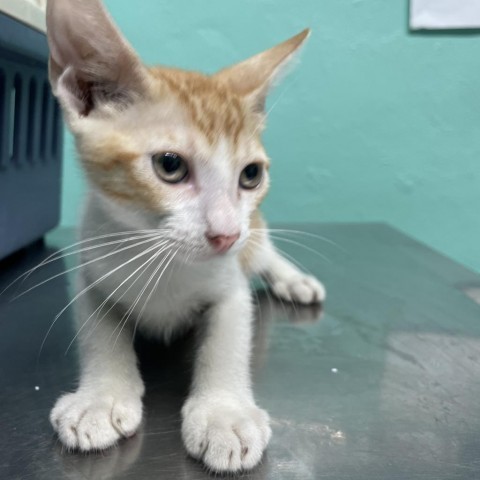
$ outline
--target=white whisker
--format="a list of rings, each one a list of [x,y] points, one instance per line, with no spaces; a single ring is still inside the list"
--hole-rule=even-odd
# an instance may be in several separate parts
[[[253,232],[257,231],[269,233],[281,233],[288,234],[301,235],[320,240],[334,246],[344,252],[347,252],[342,246],[337,243],[326,237],[308,232],[298,230],[284,229],[265,228],[261,229],[262,228],[254,228],[250,230]]]
[[[278,241],[282,241],[288,243],[301,247],[310,252],[316,255],[324,261],[331,264],[332,262],[329,258],[314,249],[299,242],[293,240],[280,237],[281,236],[270,235],[271,238]]]
[[[63,258],[63,256],[58,254],[65,251],[69,249],[90,241],[98,240],[106,238],[120,236],[130,234],[143,234],[147,235],[147,233],[153,235],[158,234],[159,230],[150,230],[137,230],[107,234],[95,237],[88,238],[70,245],[54,252],[33,268],[22,274],[15,279],[0,292],[0,295],[4,294],[9,288],[25,276],[24,281],[35,271],[45,265],[49,263],[58,259]],[[119,242],[124,241],[123,239],[120,239]]]
[[[264,287],[264,290],[268,297],[270,302],[271,308],[273,304],[272,301],[272,296],[270,293],[271,289],[270,288],[269,282],[265,280],[261,274],[257,277]],[[301,263],[297,261],[291,256],[287,254],[278,247],[275,247],[301,270],[304,270],[311,274],[308,269],[304,267]],[[288,313],[286,309],[284,304],[285,302],[282,298],[275,296],[276,301],[281,303],[284,311],[288,318]],[[255,244],[261,249],[264,248],[264,245],[250,238],[250,241]],[[295,302],[287,302],[293,304],[294,309],[296,310]]]
[[[39,356],[42,350],[46,340],[50,332],[62,314],[81,296],[93,288],[99,283],[120,269],[144,255],[148,253],[153,249],[156,248],[156,244],[152,247],[148,247],[147,249],[128,260],[102,276],[80,292],[56,315],[47,332],[42,342],[39,353]]]
[[[119,289],[133,276],[141,269],[145,267],[144,269],[122,294],[115,301],[99,320],[93,328],[91,334],[105,317],[133,286],[143,273],[163,250],[161,248],[160,252],[155,252],[152,256],[132,273],[116,287],[113,291],[86,320],[78,330],[76,334],[66,349],[65,354],[66,355],[76,339],[81,332],[89,322],[92,317],[97,313],[97,319],[103,308]],[[162,247],[167,242],[161,242],[155,245]]]
[[[123,321],[126,315],[128,315],[135,306],[138,299],[142,294],[145,289],[145,284],[142,288],[140,293],[138,294],[133,303],[126,311],[111,334],[109,338],[112,338],[119,327],[121,332],[123,328]],[[138,276],[135,281],[136,282],[147,270],[154,261],[165,251],[170,249],[170,244],[165,245],[160,251],[156,252],[155,253],[149,264]],[[167,256],[170,254],[167,252]],[[161,260],[163,261],[165,257]]]
[[[136,320],[134,329],[133,334],[134,339],[138,324],[151,297],[157,288],[161,278],[168,267],[180,249],[178,248],[169,259],[162,271],[158,277],[145,302]],[[157,273],[162,264],[161,262],[159,266],[155,271],[151,278]],[[150,283],[151,279],[146,284]]]
[[[169,251],[165,257],[161,261],[159,266],[155,270],[148,280],[133,304],[130,308],[122,318],[121,323],[122,325],[114,343],[112,350],[114,350],[117,342],[120,336],[122,331],[139,302],[155,275],[164,262],[169,258],[171,251]],[[135,326],[134,333],[136,330],[136,324],[138,323],[139,315]],[[123,322],[123,317],[125,319]],[[163,269],[162,275],[164,271]],[[142,311],[143,314],[143,308]]]
[[[121,252],[135,247],[158,239],[159,238],[149,238],[135,244],[126,246],[122,248],[109,253],[97,258],[95,258],[86,262],[66,270],[60,273],[56,274],[41,282],[37,284],[18,295],[14,297],[11,301],[13,301],[23,296],[33,290],[54,279],[83,267],[104,259]]]

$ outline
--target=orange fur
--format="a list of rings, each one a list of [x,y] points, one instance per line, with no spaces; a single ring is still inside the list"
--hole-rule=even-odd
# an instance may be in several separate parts
[[[86,173],[91,181],[101,188],[103,192],[113,199],[126,202],[152,210],[158,210],[159,204],[154,195],[154,186],[138,177],[135,171],[134,162],[140,157],[141,153],[130,150],[127,144],[127,136],[118,132],[107,135],[93,142],[79,142],[79,149]]]
[[[145,94],[144,103],[150,106],[157,106],[160,111],[166,99],[175,101],[175,108],[183,111],[191,128],[191,138],[206,143],[208,150],[213,150],[220,140],[226,141],[232,152],[232,166],[241,161],[242,165],[255,161],[261,161],[268,168],[268,162],[259,138],[262,126],[260,117],[248,109],[244,98],[236,94],[227,83],[199,73],[180,70],[156,67],[149,70],[152,76],[149,89]],[[146,153],[136,139],[134,131],[130,131],[123,125],[118,127],[113,120],[106,131],[102,127],[87,131],[86,135],[78,135],[77,144],[84,167],[91,181],[102,189],[105,194],[116,200],[127,202],[157,212],[163,212],[162,184],[158,180],[150,181],[140,174],[135,164],[138,159]],[[257,207],[268,191],[268,178],[258,190],[250,193],[255,197]],[[245,157],[243,150],[246,144],[253,144],[261,156]],[[158,135],[173,145],[176,143],[175,135],[163,129]],[[197,154],[194,140],[186,157]],[[154,132],[155,124],[147,125],[143,127]],[[126,110],[123,114],[127,118],[130,112]],[[166,150],[175,149],[173,146]]]
[[[241,97],[225,84],[217,79],[195,72],[186,71],[178,69],[171,69],[156,67],[149,70],[152,74],[161,84],[165,83],[170,93],[174,95],[188,112],[193,124],[204,134],[210,144],[214,144],[221,134],[232,139],[234,145],[237,146],[241,131],[245,128],[248,118],[247,111]],[[157,90],[157,95],[164,96],[164,90],[161,85]]]
[[[80,157],[90,181],[106,195],[119,202],[159,214],[167,213],[176,205],[177,188],[159,180],[150,162],[153,154],[169,151],[177,153],[185,159],[192,174],[203,168],[211,172],[217,172],[219,182],[232,182],[250,162],[261,163],[267,171],[269,163],[260,138],[264,125],[264,103],[266,94],[280,71],[309,34],[307,30],[274,47],[213,75],[172,68],[145,66],[111,22],[106,13],[96,1],[89,5],[95,12],[93,25],[90,21],[75,24],[80,34],[72,37],[65,29],[50,28],[49,43],[53,45],[50,63],[50,78],[54,92],[58,95],[76,139]],[[269,180],[267,172],[258,187],[247,191],[237,187],[237,200],[249,195],[249,205],[257,210],[268,190]],[[70,13],[60,1],[51,10],[50,21],[64,27],[68,24],[59,20]],[[64,74],[70,66],[65,57],[75,64],[75,76]],[[252,216],[252,225],[263,224],[260,215],[256,211]],[[246,249],[245,262],[254,248],[252,242]],[[64,38],[74,43],[64,50]],[[102,31],[109,31],[108,37],[103,36]],[[71,96],[60,93],[70,90]]]

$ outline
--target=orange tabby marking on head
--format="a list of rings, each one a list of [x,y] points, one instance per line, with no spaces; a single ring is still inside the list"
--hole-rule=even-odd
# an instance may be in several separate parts
[[[166,84],[168,88],[180,101],[189,114],[193,123],[205,136],[210,144],[214,144],[221,136],[225,136],[233,140],[233,145],[237,147],[240,134],[246,125],[247,116],[246,111],[238,95],[233,92],[227,85],[211,77],[195,72],[156,67],[149,70],[156,79]],[[163,95],[164,91],[161,87],[158,94]]]
[[[127,147],[128,139],[119,133],[113,133],[100,138],[102,139],[84,146],[81,141],[78,146],[82,154],[81,158],[90,179],[101,188],[109,196],[117,200],[128,201],[152,209],[158,210],[159,203],[151,184],[138,177],[133,162],[142,155],[133,151]]]
[[[193,125],[207,141],[210,146],[215,146],[220,139],[225,139],[232,147],[233,151],[238,150],[242,133],[247,138],[259,140],[261,125],[260,118],[249,111],[243,98],[239,97],[226,83],[199,73],[180,70],[156,67],[149,70],[152,75],[153,81],[145,98],[147,104],[158,105],[161,109],[167,95],[173,96],[177,101],[179,108],[183,107]],[[155,211],[162,210],[162,193],[157,184],[146,180],[135,167],[135,160],[147,153],[137,151],[139,147],[131,144],[130,132],[120,130],[107,132],[99,131],[94,136],[83,139],[80,135],[78,145],[82,160],[92,182],[101,187],[106,194],[115,199],[130,202]],[[268,185],[264,184],[256,196],[257,206],[267,193]],[[171,133],[162,133],[162,138],[169,138],[173,146],[176,142]],[[235,161],[238,155],[234,155],[231,160]]]

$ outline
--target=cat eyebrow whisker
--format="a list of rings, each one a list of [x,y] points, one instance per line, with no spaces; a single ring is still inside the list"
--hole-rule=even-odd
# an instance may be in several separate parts
[[[65,356],[78,336],[90,321],[94,315],[98,318],[103,308],[118,290],[133,276],[143,267],[145,267],[131,283],[127,289],[120,295],[110,307],[96,323],[86,337],[90,336],[105,317],[135,284],[141,276],[155,259],[157,255],[166,249],[161,249],[160,252],[155,252],[152,256],[132,273],[115,288],[110,295],[108,295],[104,301],[92,313],[81,326],[65,351]],[[161,242],[157,245],[162,246],[168,242]]]
[[[157,248],[157,244],[153,246],[149,247],[140,253],[131,258],[103,275],[98,279],[82,290],[56,315],[48,330],[47,331],[40,348],[39,355],[40,355],[46,340],[50,332],[58,320],[65,311],[79,298],[84,294],[89,291],[102,281],[117,271],[156,248]],[[146,243],[145,241],[143,242],[139,242],[139,244]],[[101,259],[95,259],[96,262]],[[132,249],[132,246],[128,247]]]

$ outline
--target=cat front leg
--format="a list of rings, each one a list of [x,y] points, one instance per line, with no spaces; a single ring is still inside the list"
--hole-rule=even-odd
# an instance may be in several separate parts
[[[269,238],[265,237],[262,242],[261,248],[258,253],[263,257],[261,263],[264,268],[259,272],[266,281],[273,292],[279,298],[288,301],[304,304],[310,304],[322,302],[326,299],[326,290],[322,283],[312,276],[304,273],[292,263],[283,257],[277,250]]]
[[[288,301],[304,304],[310,304],[322,302],[326,299],[326,292],[323,284],[314,277],[306,274],[301,271],[292,263],[286,259],[272,246],[272,250],[269,253],[269,260],[267,269],[263,272],[263,276],[276,296],[281,299]]]
[[[142,397],[145,389],[137,367],[137,360],[132,344],[131,330],[119,326],[120,318],[111,311],[102,318],[107,306],[98,316],[94,315],[85,323],[101,302],[92,292],[86,292],[77,301],[76,309],[81,375],[78,389],[74,392],[63,395],[57,401],[50,415],[50,421],[62,443],[69,448],[85,451],[105,449],[113,445],[121,438],[133,435],[141,422],[142,414]]]
[[[243,270],[250,276],[257,275],[263,277],[274,294],[280,299],[301,304],[309,304],[323,302],[327,296],[323,284],[314,277],[303,272],[279,253],[269,237],[269,230],[258,209],[252,214],[251,223],[251,233],[246,245],[239,255]]]
[[[212,307],[207,316],[206,330],[197,354],[192,391],[182,410],[182,436],[187,450],[193,457],[203,461],[208,468],[218,472],[233,472],[252,468],[258,464],[271,436],[268,413],[256,406],[251,389],[250,370],[251,328],[253,314],[251,298],[246,279],[239,272],[240,281],[231,290],[230,296]]]

